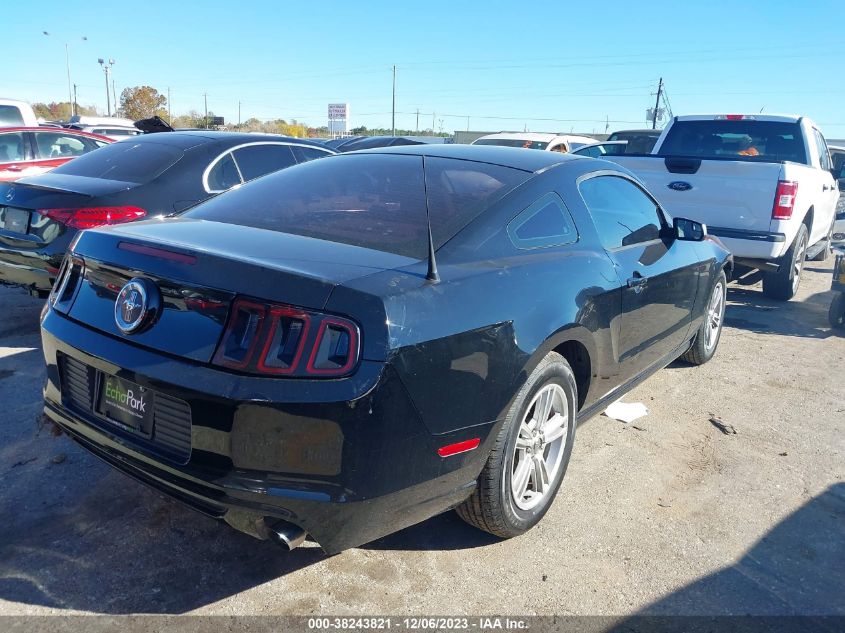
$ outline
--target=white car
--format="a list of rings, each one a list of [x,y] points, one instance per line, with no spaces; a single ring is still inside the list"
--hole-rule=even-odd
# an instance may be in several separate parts
[[[129,127],[110,125],[85,125],[73,124],[70,129],[76,129],[106,137],[116,141],[125,140],[136,136],[142,134],[140,130],[134,127]]]
[[[493,145],[562,152],[567,153],[584,145],[596,143],[596,139],[590,137],[574,135],[564,135],[549,133],[534,133],[528,132],[518,133],[502,132],[483,136],[473,142],[472,145]]]
[[[33,109],[29,103],[23,101],[10,99],[0,98],[0,127],[38,127],[38,121]]]
[[[695,115],[674,117],[664,130],[650,156],[606,155],[606,159],[620,164],[636,174],[670,214],[691,219],[706,224],[710,234],[718,236],[732,253],[736,264],[764,271],[763,292],[769,297],[781,300],[791,299],[797,291],[805,259],[825,260],[830,250],[839,192],[830,153],[821,131],[809,118],[796,115],[731,115]]]

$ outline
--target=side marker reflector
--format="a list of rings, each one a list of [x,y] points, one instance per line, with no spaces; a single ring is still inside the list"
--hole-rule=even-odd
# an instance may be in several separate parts
[[[478,447],[480,443],[480,438],[475,438],[442,447],[437,450],[438,455],[442,457],[446,457],[470,451]]]

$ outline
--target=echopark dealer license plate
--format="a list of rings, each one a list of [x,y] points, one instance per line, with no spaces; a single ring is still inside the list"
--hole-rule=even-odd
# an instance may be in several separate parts
[[[129,430],[148,437],[152,435],[154,392],[130,381],[106,374],[101,375],[97,412],[109,420]]]

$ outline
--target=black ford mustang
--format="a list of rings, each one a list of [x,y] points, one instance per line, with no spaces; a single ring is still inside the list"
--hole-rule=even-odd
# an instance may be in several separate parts
[[[64,263],[41,321],[47,369],[45,412],[82,445],[118,469],[248,533],[295,547],[308,532],[329,553],[356,546],[454,507],[466,521],[503,538],[523,534],[543,517],[560,485],[570,457],[576,425],[679,356],[697,365],[710,359],[719,343],[729,255],[698,223],[669,217],[633,176],[615,164],[561,154],[496,147],[426,145],[351,153],[295,166],[223,194],[175,218],[151,220],[82,232]]]

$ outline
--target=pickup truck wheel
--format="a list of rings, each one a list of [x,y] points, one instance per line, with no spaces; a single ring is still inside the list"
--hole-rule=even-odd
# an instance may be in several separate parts
[[[502,538],[509,538],[523,534],[539,522],[549,508],[560,486],[567,468],[573,446],[576,420],[577,387],[572,369],[562,355],[552,352],[540,362],[517,395],[499,432],[490,455],[479,477],[476,489],[469,498],[456,508],[458,515],[469,524]]]
[[[720,339],[724,317],[726,302],[726,289],[727,283],[725,273],[721,272],[710,294],[703,322],[695,336],[689,349],[681,356],[682,360],[694,365],[700,365],[710,360],[715,353]]]
[[[794,297],[797,292],[799,286],[807,249],[808,233],[806,226],[802,224],[799,229],[795,239],[789,249],[780,260],[780,267],[777,273],[765,273],[763,280],[763,294],[772,299],[787,301]]]
[[[832,328],[840,330],[845,330],[845,293],[841,292],[837,292],[834,297],[831,303],[828,314],[829,322]]]

